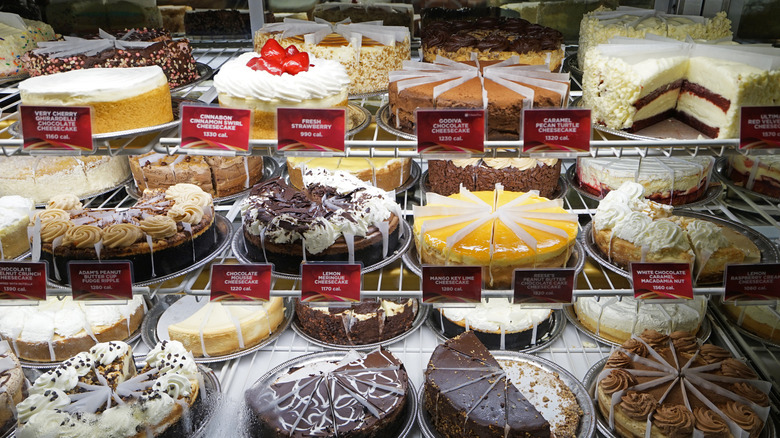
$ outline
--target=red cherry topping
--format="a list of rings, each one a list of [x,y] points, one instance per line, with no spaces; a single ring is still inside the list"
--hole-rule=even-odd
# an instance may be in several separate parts
[[[286,55],[285,50],[275,39],[269,39],[262,48],[260,53],[262,57],[269,61],[273,61],[279,63],[283,62]]]
[[[292,56],[299,53],[299,51],[295,45],[290,45],[285,48],[286,57],[287,56]]]
[[[308,53],[304,52],[300,52],[300,53],[287,57],[284,61],[282,65],[285,71],[292,75],[309,70],[309,58]]]

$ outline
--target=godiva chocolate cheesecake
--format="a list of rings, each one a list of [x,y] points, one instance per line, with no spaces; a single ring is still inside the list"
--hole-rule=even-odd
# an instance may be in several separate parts
[[[461,185],[471,191],[493,190],[496,183],[502,184],[507,191],[518,192],[527,192],[531,190],[538,190],[541,197],[552,198],[558,188],[558,182],[561,170],[561,162],[557,159],[513,158],[476,158],[474,159],[442,160],[428,160],[428,187],[429,191],[446,196],[459,192]]]

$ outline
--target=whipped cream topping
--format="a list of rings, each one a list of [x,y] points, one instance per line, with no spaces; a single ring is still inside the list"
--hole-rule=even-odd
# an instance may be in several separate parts
[[[706,311],[707,301],[706,297],[696,295],[693,300],[678,300],[674,303],[653,303],[648,300],[639,300],[625,296],[619,300],[617,297],[586,297],[578,298],[575,307],[577,313],[585,315],[597,323],[597,335],[603,327],[637,335],[641,334],[645,329],[649,329],[668,334],[677,331],[695,332],[700,325]]]
[[[490,332],[513,332],[526,330],[540,323],[549,318],[551,313],[550,309],[538,309],[524,308],[519,305],[512,305],[507,298],[494,298],[480,302],[474,307],[456,307],[442,308],[445,317],[455,322],[465,321],[467,327]]]
[[[593,219],[594,227],[596,231],[612,229],[614,233],[620,233],[619,238],[635,243],[646,242],[656,248],[668,247],[678,245],[681,234],[676,231],[673,226],[680,227],[673,223],[656,225],[652,218],[669,216],[672,210],[671,206],[657,203],[644,198],[644,187],[640,184],[633,182],[625,182],[616,190],[610,191],[599,204]],[[639,218],[644,215],[646,219]]]
[[[345,69],[339,62],[316,58],[310,55],[310,67],[308,71],[300,72],[295,75],[284,73],[280,75],[273,75],[265,71],[252,69],[246,65],[252,58],[259,57],[258,53],[248,52],[224,64],[214,79],[214,86],[220,94],[226,94],[234,97],[266,101],[277,100],[283,102],[300,102],[309,99],[319,99],[343,93],[350,81]]]
[[[28,220],[29,216],[34,209],[34,205],[32,200],[16,195],[6,196],[0,197],[0,229],[14,224],[22,220]]]

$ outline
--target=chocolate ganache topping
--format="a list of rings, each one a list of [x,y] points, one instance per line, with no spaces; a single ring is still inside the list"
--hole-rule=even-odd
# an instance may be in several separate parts
[[[670,334],[674,346],[676,351],[692,354],[698,349],[698,345],[695,336],[691,333],[683,331],[677,331]]]
[[[702,408],[694,408],[695,427],[703,432],[705,438],[725,438],[731,435],[726,423],[710,409]]]
[[[662,348],[667,348],[670,337],[654,330],[645,329],[639,337],[649,345],[655,349]]]

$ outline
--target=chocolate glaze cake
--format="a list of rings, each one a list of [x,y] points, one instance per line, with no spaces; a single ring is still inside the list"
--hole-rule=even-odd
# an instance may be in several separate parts
[[[365,265],[373,264],[385,258],[396,249],[401,229],[399,219],[401,215],[399,207],[390,194],[344,172],[332,172],[320,168],[308,170],[304,176],[305,190],[299,190],[287,184],[280,178],[272,179],[254,187],[243,205],[243,233],[249,257],[254,260],[274,263],[277,271],[297,274],[302,261],[338,261],[361,262]]]
[[[396,299],[394,300],[369,300],[356,303],[339,303],[344,305],[322,306],[311,305],[298,301],[296,305],[296,315],[298,326],[308,335],[325,342],[342,345],[362,345],[384,341],[399,335],[410,329],[419,309],[417,300],[409,299]]]
[[[39,43],[39,48],[25,54],[22,58],[23,64],[31,76],[45,75],[79,69],[92,68],[115,68],[157,65],[163,69],[171,88],[187,84],[199,78],[188,40],[184,39],[173,40],[167,31],[159,29],[145,29],[128,29],[112,34],[101,31],[100,35],[87,38],[68,37],[64,40]]]
[[[510,158],[498,158],[490,159],[428,160],[428,191],[447,196],[458,193],[461,185],[472,191],[493,190],[496,183],[502,184],[506,191],[525,192],[532,190],[539,190],[541,196],[551,199],[558,188],[558,181],[560,176],[561,162],[556,159]]]
[[[372,438],[397,437],[399,428],[403,422],[407,401],[408,377],[403,365],[390,351],[379,349],[368,354],[349,351],[341,361],[325,360],[300,367],[294,366],[271,382],[260,382],[245,392],[245,396],[250,418],[250,435],[254,437],[331,437]]]

